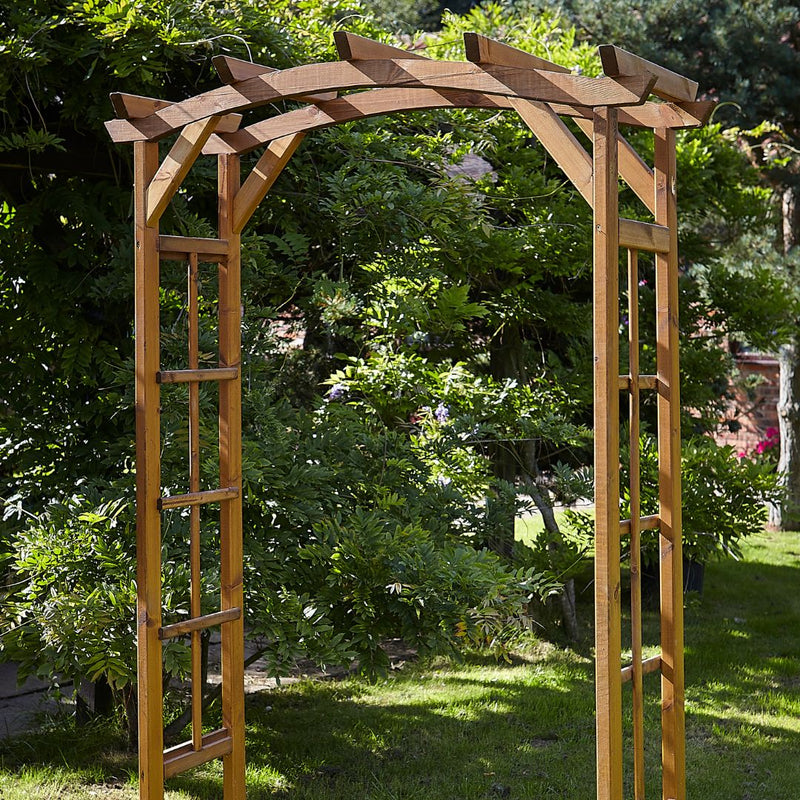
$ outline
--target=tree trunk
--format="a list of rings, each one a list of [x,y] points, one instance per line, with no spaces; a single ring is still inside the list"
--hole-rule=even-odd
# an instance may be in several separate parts
[[[523,359],[521,334],[518,325],[506,323],[492,341],[490,348],[490,371],[493,378],[500,381],[510,379],[523,383],[527,377]],[[510,441],[500,441],[495,443],[492,452],[492,466],[495,477],[513,485],[520,471],[520,461],[515,443]],[[502,556],[511,559],[515,533],[515,516],[513,508],[495,529],[488,542],[490,548]]]
[[[780,503],[770,507],[770,526],[780,530],[786,530],[795,526],[800,506],[800,341],[796,336],[792,342],[781,347],[778,354],[780,371],[778,413],[781,449],[779,467],[784,495]],[[800,244],[800,204],[798,200],[798,187],[791,186],[784,189],[782,200],[782,241],[784,252],[788,253]]]

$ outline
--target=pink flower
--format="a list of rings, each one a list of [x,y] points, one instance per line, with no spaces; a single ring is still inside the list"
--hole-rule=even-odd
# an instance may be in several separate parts
[[[765,433],[767,439],[779,439],[779,430],[774,427],[767,428]]]
[[[757,454],[763,454],[767,448],[769,444],[765,441],[759,441],[755,449]]]

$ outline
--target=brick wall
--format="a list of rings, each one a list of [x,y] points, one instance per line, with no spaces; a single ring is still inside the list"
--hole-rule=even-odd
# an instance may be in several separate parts
[[[743,379],[757,376],[760,380],[753,392],[752,396],[740,389],[736,390],[736,396],[725,419],[740,423],[738,431],[731,431],[724,424],[716,437],[718,443],[733,445],[738,451],[752,451],[758,443],[766,438],[768,429],[778,427],[777,405],[779,394],[779,368],[777,359],[769,355],[753,353],[741,353],[735,357]]]

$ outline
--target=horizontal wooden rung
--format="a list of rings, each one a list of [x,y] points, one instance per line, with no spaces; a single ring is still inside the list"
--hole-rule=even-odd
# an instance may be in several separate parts
[[[642,674],[645,675],[655,672],[661,669],[662,661],[660,654],[642,661]],[[633,665],[629,665],[621,669],[622,677],[622,683],[628,682],[632,679],[633,673]]]
[[[163,384],[174,383],[183,383],[209,381],[235,380],[238,376],[238,368],[233,367],[229,368],[214,368],[159,371],[156,375],[157,383]]]
[[[239,490],[235,487],[230,487],[213,490],[202,491],[179,495],[166,496],[158,499],[157,504],[159,510],[165,510],[175,508],[206,504],[234,499],[239,496]]]
[[[159,254],[161,259],[168,260],[186,260],[189,254],[195,253],[200,261],[220,262],[229,254],[229,244],[227,240],[212,238],[190,237],[162,235],[159,238]]]
[[[191,632],[217,626],[241,618],[241,609],[237,607],[185,620],[170,625],[164,626],[159,629],[159,638],[162,640],[178,637]]]
[[[639,530],[653,530],[658,528],[660,524],[660,519],[658,515],[650,515],[639,518]],[[620,531],[623,535],[627,534],[629,535],[631,531],[631,519],[627,519],[620,522]]]
[[[164,778],[167,779],[187,770],[200,765],[210,760],[228,755],[232,750],[232,738],[227,728],[223,728],[204,735],[200,749],[195,750],[191,741],[175,746],[164,751]]]
[[[638,385],[640,390],[655,390],[658,386],[658,379],[656,375],[639,375]],[[632,391],[632,378],[628,375],[621,375],[619,378],[619,382],[618,386],[620,391]]]
[[[620,218],[619,223],[619,245],[630,249],[664,253],[669,252],[671,239],[669,227],[628,219]]]

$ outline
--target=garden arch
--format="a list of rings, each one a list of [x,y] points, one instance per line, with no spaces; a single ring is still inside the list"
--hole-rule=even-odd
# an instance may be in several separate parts
[[[595,565],[597,798],[621,800],[623,793],[622,684],[630,681],[633,691],[633,779],[635,800],[644,798],[643,674],[660,671],[662,711],[662,795],[665,800],[685,800],[685,772],[678,335],[678,275],[675,130],[705,124],[714,104],[695,101],[698,84],[611,45],[600,47],[605,76],[592,79],[478,34],[465,34],[467,62],[440,62],[344,32],[334,35],[341,60],[279,70],[223,56],[213,59],[224,86],[176,103],[124,94],[111,95],[118,118],[105,123],[114,142],[134,142],[136,355],[138,662],[140,793],[141,800],[162,800],[164,779],[214,758],[224,759],[224,800],[243,800],[245,793],[242,578],[240,351],[240,233],[308,131],[342,122],[406,110],[445,107],[509,109],[517,112],[593,209],[594,293],[594,370],[596,550]],[[202,153],[218,157],[218,239],[159,235],[159,219],[194,162]],[[182,506],[190,509],[191,614],[188,620],[162,627],[161,584],[161,512]],[[162,641],[188,633],[192,641],[192,740],[163,752]],[[160,385],[185,382],[189,388],[189,480],[186,494],[163,496],[160,475]],[[160,369],[159,289],[161,260],[187,261],[189,338],[186,370]],[[639,535],[645,529],[659,529],[661,653],[642,659]],[[639,396],[642,389],[658,392],[659,514],[641,518],[639,496]],[[640,375],[638,349],[637,252],[655,253],[656,287],[657,375]],[[221,610],[202,616],[200,608],[200,507],[211,502],[220,504]],[[202,734],[199,631],[221,626],[222,668],[222,729]],[[219,264],[219,366],[201,369],[198,357],[198,262]],[[219,382],[219,488],[199,490],[199,382]],[[620,391],[629,393],[631,450],[631,520],[619,520]],[[621,665],[620,537],[630,537],[632,600],[632,664]],[[628,250],[629,374],[619,375],[619,248]],[[619,218],[618,179],[621,175],[653,216],[652,223]],[[654,167],[648,166],[619,132],[619,124],[654,130]],[[241,112],[282,99],[300,100],[304,106],[240,128]],[[240,186],[240,155],[266,145],[266,150]],[[592,142],[588,153],[561,118],[569,116]],[[167,155],[159,162],[159,139],[179,133]]]

